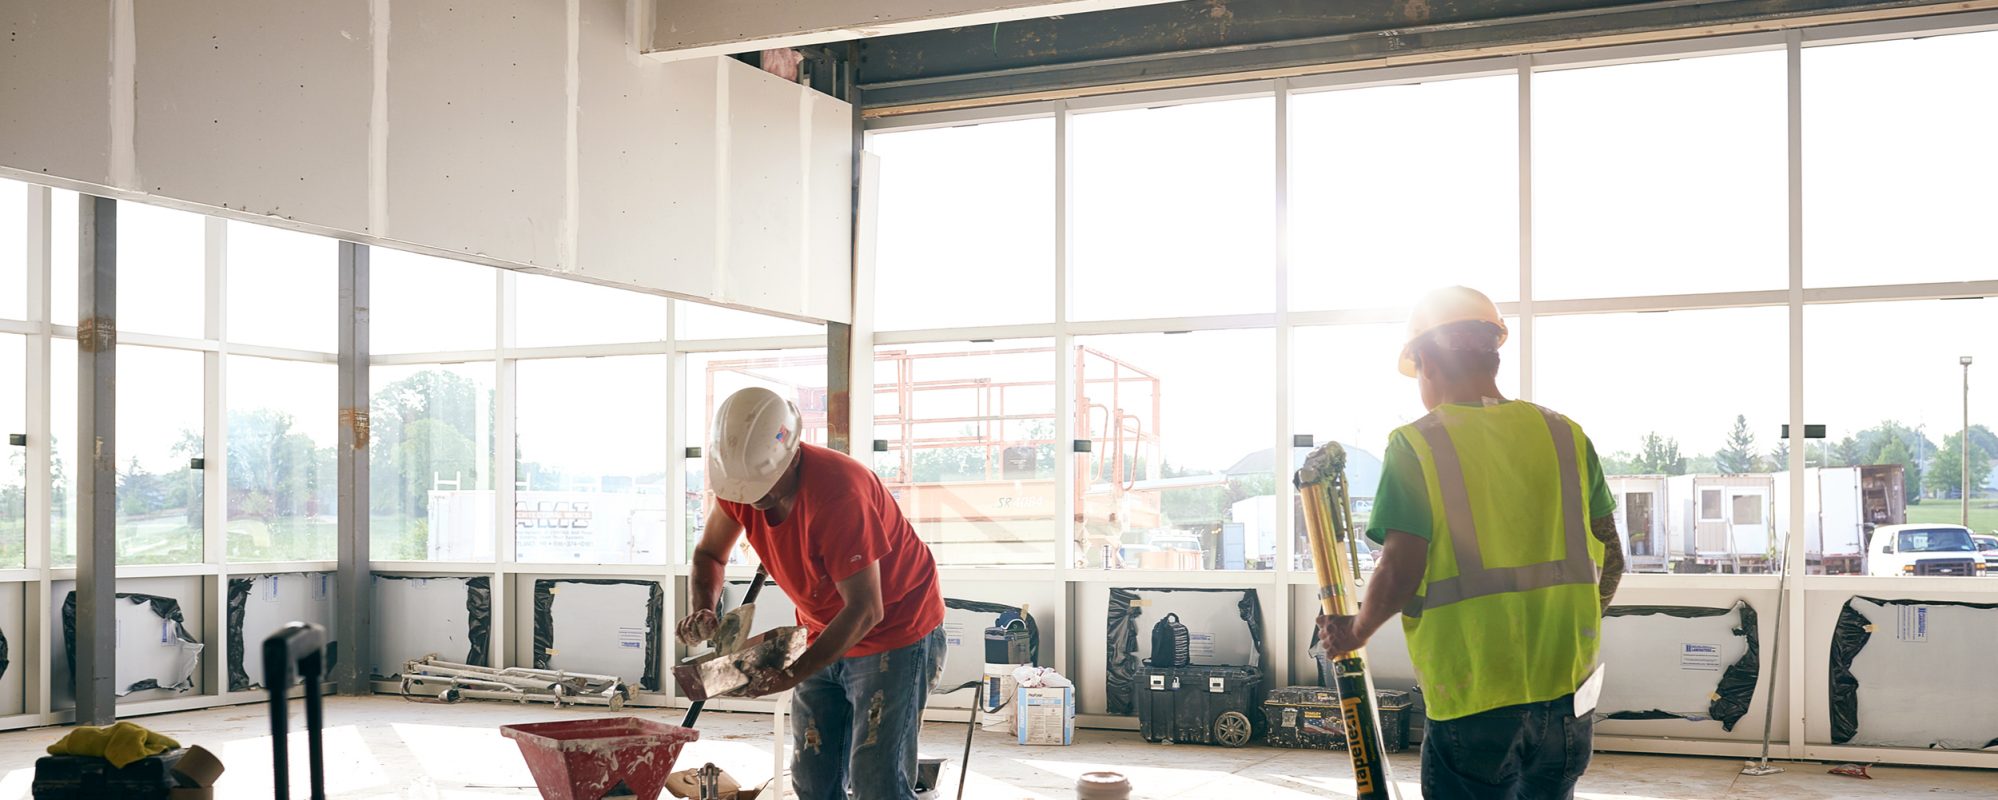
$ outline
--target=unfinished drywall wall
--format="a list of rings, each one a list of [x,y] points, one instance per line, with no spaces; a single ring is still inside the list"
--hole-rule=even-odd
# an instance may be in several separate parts
[[[380,678],[400,676],[404,663],[435,654],[447,661],[488,666],[492,614],[490,577],[425,577],[378,574],[374,576],[375,623],[370,651],[372,675]]]
[[[1831,741],[1838,744],[1971,750],[1998,749],[1998,686],[1985,678],[1998,648],[1998,604],[1854,596],[1842,607],[1829,650]]]
[[[528,667],[621,677],[628,684],[649,691],[661,691],[661,668],[666,632],[671,623],[665,619],[663,588],[657,581],[614,579],[565,579],[541,578],[533,580],[526,597],[533,610],[524,618],[531,621],[532,631]]]
[[[33,79],[0,85],[0,175],[491,264],[807,318],[849,320],[852,111],[845,103],[727,58],[665,64],[638,54],[639,10],[623,0],[574,0],[567,4],[510,0],[472,5],[450,0],[329,0],[304,7],[239,0],[154,0],[108,4],[26,0],[1,8],[0,66]]]
[[[1728,608],[1614,605],[1602,621],[1601,660],[1608,667],[1595,713],[1601,719],[1677,719],[1690,722],[1715,721],[1729,732],[1740,722],[1757,691],[1761,664],[1759,614],[1744,602]]]
[[[1104,712],[1112,714],[1134,714],[1132,703],[1134,682],[1139,669],[1151,656],[1152,628],[1171,614],[1189,631],[1191,663],[1202,665],[1264,666],[1264,633],[1260,594],[1256,589],[1197,587],[1113,587],[1106,591],[1104,647],[1101,690]]]
[[[19,714],[25,710],[25,677],[27,670],[23,668],[28,651],[25,599],[26,587],[35,585],[31,583],[0,583],[0,639],[4,639],[4,647],[0,647],[0,660],[4,660],[5,666],[0,668],[0,716]]]
[[[118,643],[114,675],[118,704],[180,697],[205,690],[206,674],[198,667],[207,642],[201,577],[120,579],[114,589],[120,597],[113,607]],[[49,606],[51,633],[50,661],[52,707],[59,710],[75,707],[72,658],[73,644],[66,632],[75,628],[73,622],[65,626],[66,607],[75,590],[75,581],[53,581]],[[146,682],[151,681],[163,688],[150,688]]]
[[[973,580],[964,576],[977,570],[945,570],[941,577],[941,588],[947,604],[945,624],[947,653],[945,672],[937,687],[940,692],[982,676],[984,665],[984,630],[998,614],[972,610],[985,605],[1013,608],[1024,607],[1032,617],[1038,640],[1041,665],[1065,669],[1056,655],[1064,640],[1061,607],[1065,589],[1060,583],[1030,580]],[[931,696],[930,708],[970,708],[973,692],[966,690]]]
[[[227,670],[230,692],[264,688],[264,663],[262,645],[264,639],[295,620],[324,625],[330,634],[335,630],[336,590],[333,573],[290,573],[230,578],[226,594],[228,663]]]

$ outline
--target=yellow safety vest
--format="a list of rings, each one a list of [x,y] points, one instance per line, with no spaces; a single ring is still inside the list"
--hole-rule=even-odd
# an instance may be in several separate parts
[[[1500,707],[1557,699],[1575,691],[1595,666],[1601,617],[1596,587],[1605,549],[1590,532],[1589,488],[1582,458],[1587,441],[1581,427],[1556,413],[1524,401],[1474,407],[1445,405],[1400,431],[1421,460],[1432,521],[1427,567],[1417,596],[1404,611],[1404,629],[1431,719],[1452,720]]]

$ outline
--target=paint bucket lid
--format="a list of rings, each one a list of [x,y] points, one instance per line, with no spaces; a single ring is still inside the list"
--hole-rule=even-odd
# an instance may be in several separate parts
[[[1124,800],[1129,797],[1131,787],[1127,779],[1119,773],[1105,771],[1084,773],[1078,779],[1076,786],[1078,800]]]

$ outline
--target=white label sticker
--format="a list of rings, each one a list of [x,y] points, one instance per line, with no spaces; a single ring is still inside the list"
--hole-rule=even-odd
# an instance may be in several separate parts
[[[1211,663],[1215,653],[1214,636],[1210,633],[1190,633],[1189,638],[1190,657],[1197,662],[1203,659]]]
[[[160,646],[172,646],[178,643],[174,628],[174,622],[171,620],[161,620]]]
[[[279,598],[281,579],[276,576],[269,576],[264,579],[264,590],[262,594],[263,600],[267,602],[276,602]]]
[[[943,626],[945,630],[947,641],[947,646],[952,647],[958,647],[964,644],[962,623],[956,622],[945,622]]]
[[[313,584],[313,592],[312,599],[315,601],[324,601],[329,597],[331,575],[323,573],[316,576],[317,580]]]
[[[1681,643],[1680,669],[1698,671],[1719,671],[1721,667],[1721,649],[1719,645],[1699,643]]]
[[[645,627],[620,627],[618,631],[619,647],[627,649],[643,649],[647,631]]]
[[[1929,633],[1927,615],[1929,607],[1917,605],[1903,605],[1898,607],[1897,640],[1913,642],[1927,642]]]

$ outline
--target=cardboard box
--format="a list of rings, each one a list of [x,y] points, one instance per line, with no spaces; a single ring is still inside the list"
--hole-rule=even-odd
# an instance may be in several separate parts
[[[1072,743],[1074,716],[1074,687],[1051,688],[1018,688],[1015,703],[1017,743],[1021,745],[1052,746],[1065,746]]]

